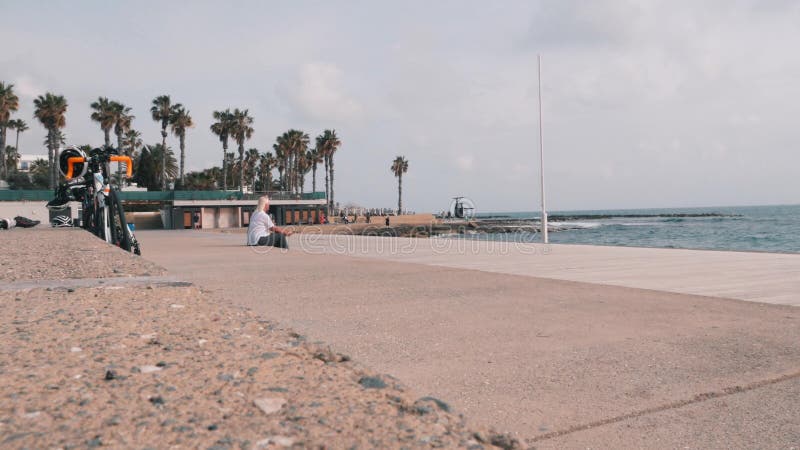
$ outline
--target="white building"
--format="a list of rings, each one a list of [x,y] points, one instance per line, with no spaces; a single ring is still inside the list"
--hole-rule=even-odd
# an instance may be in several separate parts
[[[39,159],[48,160],[48,155],[38,155],[24,154],[19,156],[20,157],[17,163],[17,170],[21,172],[26,172],[30,171],[31,165],[34,162]]]

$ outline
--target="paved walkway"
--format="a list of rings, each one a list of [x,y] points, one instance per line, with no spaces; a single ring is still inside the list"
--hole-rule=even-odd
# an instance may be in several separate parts
[[[553,245],[445,239],[422,239],[315,235],[295,236],[295,245],[314,253],[337,254],[466,269],[602,284],[770,303],[800,306],[800,254],[786,254],[599,246],[577,245]]]
[[[741,256],[781,261],[782,274],[795,274],[797,258],[777,255],[697,253],[707,264],[694,263],[684,252],[600,248],[553,246],[548,253],[467,255],[421,247],[412,251],[378,252],[378,242],[357,238],[290,239],[291,251],[243,247],[244,234],[185,231],[143,231],[138,233],[145,257],[166,267],[170,274],[194,283],[225,301],[246,305],[307,335],[310,340],[323,340],[368,367],[396,376],[421,395],[431,395],[449,403],[473,421],[510,431],[538,448],[788,448],[800,442],[797,402],[800,390],[800,308],[530,276],[556,262],[582,276],[599,275],[594,281],[630,283],[672,277],[701,281],[685,264],[704,270],[722,292],[725,280],[709,262],[716,257],[719,265]],[[364,253],[354,247],[344,252],[363,256],[336,255],[345,242],[364,243]],[[649,277],[645,266],[672,268],[669,276]],[[499,271],[522,271],[526,276],[487,272],[487,268]],[[639,258],[636,264],[626,262],[624,252]],[[779,282],[789,284],[780,273],[770,275]]]

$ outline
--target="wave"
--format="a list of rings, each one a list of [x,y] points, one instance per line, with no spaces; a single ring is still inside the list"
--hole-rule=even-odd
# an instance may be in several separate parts
[[[598,228],[605,225],[607,225],[599,222],[581,222],[575,221],[573,222],[567,221],[562,222],[548,223],[548,229],[589,229]]]
[[[652,226],[658,225],[658,223],[656,222],[623,222],[621,223],[611,223],[608,225],[614,225],[630,227]]]
[[[721,218],[742,217],[738,214],[726,214],[715,212],[706,212],[702,213],[672,213],[650,214],[560,214],[550,214],[549,219],[553,221],[569,221],[587,219],[591,220],[596,219],[642,218],[659,218],[674,219],[695,218]]]

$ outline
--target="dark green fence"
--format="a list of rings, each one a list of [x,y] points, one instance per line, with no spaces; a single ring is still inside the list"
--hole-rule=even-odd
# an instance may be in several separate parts
[[[119,193],[122,200],[139,201],[168,202],[175,200],[254,200],[264,194],[241,194],[236,191],[124,191]],[[53,191],[47,190],[0,190],[0,201],[50,201],[54,196]],[[325,199],[325,192],[320,192],[297,194],[292,194],[285,192],[269,192],[270,198],[277,200],[314,200]]]
[[[47,190],[0,190],[0,201],[50,201],[54,196],[53,191]]]

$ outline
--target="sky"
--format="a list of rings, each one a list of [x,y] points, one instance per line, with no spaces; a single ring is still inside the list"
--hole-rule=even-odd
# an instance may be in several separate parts
[[[32,128],[20,137],[21,152],[46,154],[44,128],[33,119],[33,98],[46,92],[65,96],[69,104],[66,131],[68,144],[102,145],[103,133],[90,118],[89,104],[101,96],[126,103],[136,117],[133,124],[147,143],[160,142],[159,125],[150,118],[151,99],[166,94],[189,109],[197,125],[187,133],[187,169],[194,170],[222,164],[221,144],[209,130],[214,109],[246,108],[254,118],[255,133],[245,147],[269,151],[277,136],[291,128],[304,130],[313,139],[325,129],[335,128],[343,143],[335,158],[335,200],[367,207],[394,207],[397,203],[397,181],[389,167],[398,154],[407,157],[410,168],[403,178],[403,205],[410,210],[436,212],[447,209],[453,196],[467,196],[480,212],[540,209],[537,56],[541,54],[544,166],[548,210],[678,207],[800,203],[800,25],[800,1],[687,1],[567,0],[537,1],[230,1],[75,1],[0,0],[0,80],[14,84],[20,100],[19,116]],[[320,170],[316,190],[325,190]],[[177,138],[170,136],[167,143],[177,150]]]

